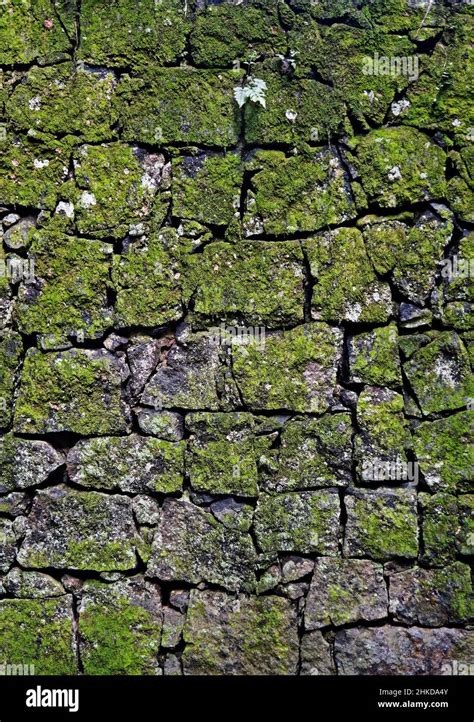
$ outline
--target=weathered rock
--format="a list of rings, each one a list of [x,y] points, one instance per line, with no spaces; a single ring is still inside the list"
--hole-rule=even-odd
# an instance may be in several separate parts
[[[419,425],[414,435],[414,448],[418,462],[426,482],[432,491],[441,491],[450,493],[474,491],[473,478],[473,457],[471,443],[474,429],[471,411],[467,411],[434,421],[426,422]]]
[[[106,434],[121,433],[127,430],[127,418],[125,406],[121,399],[121,385],[127,373],[123,361],[102,350],[73,350],[64,352],[43,354],[31,348],[26,355],[22,372],[20,388],[15,410],[14,428],[17,433],[43,433],[65,431],[83,434]]]
[[[202,581],[217,584],[234,592],[240,588],[251,590],[254,583],[253,565],[255,564],[256,554],[250,536],[220,524],[211,513],[185,501],[166,500],[162,509],[159,525],[154,539],[151,557],[147,572],[149,576],[167,581],[174,580],[197,584]]]
[[[457,561],[456,563],[439,570],[429,570],[418,567],[391,575],[389,584],[390,602],[390,611],[395,619],[406,624],[415,624],[433,627],[438,627],[449,624],[457,624],[473,622],[474,614],[474,598],[472,590],[470,567]]]
[[[63,596],[66,592],[64,587],[54,578],[46,574],[30,571],[24,571],[16,567],[10,570],[3,580],[3,584],[6,592],[17,598],[43,599]]]
[[[17,438],[13,434],[9,433],[0,438],[0,492],[3,493],[18,489],[25,489],[40,484],[48,479],[50,475],[64,464],[65,460],[64,456],[48,443],[44,441]]]
[[[70,451],[67,458],[68,472],[72,481],[81,486],[89,488],[112,490],[130,493],[144,493],[148,491],[164,493],[178,492],[182,487],[184,474],[184,442],[174,443],[133,434],[125,437],[104,437],[79,441]]]
[[[55,599],[30,600],[26,599],[0,599],[0,658],[13,665],[23,665],[23,673],[42,675],[71,675],[78,674],[77,664],[74,652],[74,644],[72,599],[69,595]],[[24,671],[26,665],[28,672]]]
[[[362,234],[357,228],[341,228],[326,232],[310,240],[304,242],[314,283],[311,318],[337,323],[341,320],[356,322],[386,322],[392,313],[392,299],[389,285],[379,280],[373,269],[365,248]]]
[[[402,385],[397,329],[396,325],[392,323],[386,326],[376,328],[367,332],[349,337],[348,345],[349,359],[349,382],[362,383],[377,386],[397,388]]]
[[[331,647],[319,631],[315,631],[304,635],[301,641],[301,669],[300,674],[305,676],[328,675],[335,675],[336,671],[331,652]]]
[[[423,561],[430,566],[441,566],[455,560],[456,552],[456,534],[460,532],[459,523],[459,510],[457,498],[451,494],[439,493],[432,496],[426,493],[421,493],[419,497],[422,514],[422,522],[421,526],[423,539]]]
[[[159,669],[157,656],[159,651],[162,623],[162,614],[160,590],[154,583],[144,580],[142,576],[134,576],[112,584],[106,584],[96,581],[87,581],[82,588],[79,615],[80,650],[85,674],[100,675],[144,675],[157,674]]]
[[[282,558],[282,582],[285,583],[296,581],[312,573],[314,568],[314,564],[313,560],[303,557],[293,555]]]
[[[165,607],[163,611],[163,628],[162,633],[161,646],[166,649],[172,649],[178,646],[180,642],[186,618],[186,616],[176,609],[169,607]]]
[[[415,627],[408,628],[384,626],[385,627],[347,629],[337,633],[335,641],[335,656],[338,673],[344,675],[426,675],[449,674],[449,668],[457,660],[465,660],[470,663],[473,658],[474,648],[474,636],[473,632],[456,629],[444,628],[431,630]]]
[[[169,441],[178,441],[183,438],[184,430],[184,420],[182,415],[174,412],[161,411],[161,412],[148,409],[140,409],[137,414],[137,420],[140,430],[145,434]]]
[[[340,504],[338,494],[334,491],[296,492],[275,495],[265,494],[260,495],[255,515],[255,533],[258,544],[263,551],[308,553],[317,552],[321,554],[336,555],[338,548]]]
[[[122,570],[133,569],[136,565],[135,547],[138,542],[130,499],[122,496],[101,494],[93,491],[80,492],[59,486],[39,491],[34,500],[31,512],[25,522],[25,535],[17,556],[19,562],[22,566],[34,568],[49,567],[85,570]]]
[[[276,596],[252,597],[240,596],[236,598],[221,592],[192,590],[184,636],[187,645],[183,655],[184,674],[264,675],[273,674],[295,674],[298,660],[298,646],[296,612],[289,601]]]
[[[7,572],[15,561],[17,551],[16,550],[16,537],[12,521],[2,518],[0,521],[0,571]]]
[[[344,556],[349,557],[368,557],[378,560],[386,560],[392,557],[416,558],[418,553],[418,529],[416,493],[410,489],[377,489],[376,491],[354,490],[344,500],[348,517],[345,531],[344,546]]]
[[[328,407],[332,397],[337,378],[337,368],[341,355],[342,335],[339,329],[316,323],[298,327],[282,333],[273,333],[268,335],[263,348],[253,344],[246,346],[233,346],[232,351],[234,376],[246,405],[253,410],[275,410],[288,409],[301,412],[323,413]]]
[[[20,335],[11,331],[5,331],[0,336],[0,428],[8,426],[11,422],[12,417],[13,397],[22,350],[22,340]]]
[[[253,420],[251,415],[245,413],[219,414],[200,413],[187,415],[186,425],[191,434],[186,464],[191,486],[195,491],[250,497],[258,495],[257,474],[257,451],[253,434]]]
[[[327,414],[318,419],[296,418],[284,425],[278,447],[264,452],[259,460],[265,489],[277,492],[331,486],[345,486],[351,481],[352,449],[352,427],[350,414],[340,414]]]
[[[329,558],[317,558],[315,562],[314,572],[305,606],[305,629],[312,630],[331,625],[338,626],[355,622],[379,620],[387,617],[388,600],[382,566],[369,561]]]
[[[213,502],[210,506],[211,511],[218,521],[228,528],[235,529],[245,532],[249,530],[252,524],[254,511],[253,507],[249,504],[238,502],[233,498],[229,497]]]

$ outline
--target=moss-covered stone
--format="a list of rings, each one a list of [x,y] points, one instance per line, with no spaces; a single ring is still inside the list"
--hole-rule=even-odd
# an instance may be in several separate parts
[[[249,408],[271,410],[288,409],[301,412],[311,412],[322,413],[329,407],[336,382],[337,368],[341,353],[342,335],[340,330],[321,324],[315,323],[304,326],[300,326],[285,332],[269,334],[266,339],[263,349],[254,343],[247,346],[233,346],[232,351],[234,376],[245,403]]]
[[[406,451],[412,447],[412,440],[404,414],[404,400],[402,395],[388,389],[373,387],[366,387],[359,397],[357,405],[357,421],[359,432],[355,438],[355,452],[354,457],[357,462],[357,470],[359,479],[364,482],[382,482],[390,480],[405,482],[412,479],[408,479],[407,457]]]
[[[374,223],[369,223],[364,229],[364,236],[368,254],[378,274],[391,273],[396,288],[409,300],[420,305],[425,303],[434,286],[444,248],[451,239],[453,227],[449,212],[443,219],[429,211],[419,215],[412,227],[398,220],[385,220],[376,218]]]
[[[286,49],[286,40],[284,31],[279,22],[276,6],[268,3],[248,4],[245,8],[223,4],[212,4],[204,11],[197,14],[190,39],[192,61],[196,66],[221,68],[233,66],[235,61],[246,60],[250,54],[257,55],[273,55],[278,52],[284,53]]]
[[[412,559],[418,556],[418,530],[416,494],[411,489],[378,489],[374,491],[353,491],[344,499],[347,512],[347,522],[344,541],[344,557],[367,557],[378,560],[387,560],[393,557]]]
[[[67,2],[61,3],[60,7],[51,0],[23,0],[19,3],[14,0],[6,0],[2,4],[2,12],[0,16],[0,65],[19,64],[27,64],[37,61],[43,63],[52,63],[67,57],[72,51],[75,38],[75,11],[74,4]]]
[[[175,63],[185,50],[186,44],[186,35],[189,28],[189,13],[186,17],[184,0],[138,0],[121,0],[111,5],[105,0],[84,0],[81,5],[81,43],[78,56],[93,65],[131,69],[135,71],[157,65]]]
[[[252,176],[251,187],[247,197],[244,219],[244,228],[247,236],[258,235],[263,233],[279,236],[300,231],[314,231],[329,225],[339,224],[355,217],[356,213],[347,175],[341,162],[335,151],[326,148],[318,152],[305,156],[294,156],[287,158],[282,151],[258,151],[253,164],[258,171]]]
[[[49,344],[54,346],[54,342],[65,342],[69,336],[81,339],[99,338],[112,323],[112,310],[109,306],[108,293],[111,287],[110,272],[112,246],[98,241],[85,240],[43,230],[36,233],[29,251],[29,257],[34,263],[34,280],[20,285],[14,316],[20,330],[29,335],[36,333],[49,338]]]
[[[298,645],[296,613],[289,600],[274,596],[248,597],[241,595],[236,599],[220,591],[192,590],[189,609],[184,632],[186,646],[183,656],[185,674],[226,675],[242,675],[295,674],[298,661]]]
[[[0,337],[0,428],[9,426],[12,420],[13,404],[13,398],[17,380],[17,374],[23,349],[21,336],[14,332],[7,330],[2,333]]]
[[[75,68],[68,63],[42,68],[34,67],[29,70],[23,82],[17,86],[6,104],[7,117],[16,128],[26,131],[31,135],[45,134],[59,137],[68,136],[70,141],[95,142],[113,138],[115,134],[111,127],[117,122],[117,116],[111,101],[116,82],[112,72],[85,68]]]
[[[129,493],[144,493],[148,491],[164,493],[178,492],[182,488],[184,473],[184,442],[175,443],[133,434],[125,437],[105,437],[79,441],[69,452],[67,457],[68,471],[71,480],[81,486],[89,488],[113,490]]]
[[[122,360],[112,356],[105,351],[74,350],[63,352],[44,354],[31,348],[26,355],[21,377],[21,383],[15,410],[14,427],[17,432],[34,434],[65,431],[89,435],[93,434],[104,435],[124,432],[127,428],[126,410],[121,398],[121,383],[125,370]]]
[[[338,414],[326,414],[319,419],[310,419],[298,417],[288,422],[283,428],[279,442],[276,447],[262,453],[259,460],[262,480],[266,490],[280,492],[284,491],[310,489],[321,487],[347,486],[351,479],[352,451],[352,427],[350,414],[345,413]]]
[[[106,584],[96,581],[87,581],[82,588],[79,615],[80,652],[85,674],[92,675],[155,675],[159,673],[158,654],[161,639],[162,617],[161,601],[159,588],[154,584],[145,580],[140,576],[134,576],[112,584]]]
[[[446,156],[443,150],[422,133],[414,129],[402,126],[374,130],[360,140],[357,146],[357,154],[354,161],[360,174],[364,190],[370,199],[385,209],[428,200],[445,198],[446,192],[445,169]]]
[[[179,156],[172,161],[173,175],[173,214],[179,218],[192,219],[208,224],[223,225],[228,225],[239,206],[240,200],[240,189],[243,178],[243,171],[240,158],[235,154],[200,153],[198,148],[193,155]]]
[[[0,143],[0,195],[3,203],[43,209],[51,209],[55,208],[60,185],[66,178],[68,173],[69,157],[67,148],[64,144],[54,141],[47,145],[35,144],[32,138],[25,138],[19,135],[7,134],[6,139]]]
[[[423,549],[422,558],[424,563],[430,566],[441,566],[455,560],[456,552],[456,534],[459,528],[458,516],[459,512],[457,500],[455,496],[441,492],[431,496],[427,493],[421,493],[419,497],[422,514],[422,523],[421,527],[423,542]]]
[[[136,326],[147,327],[163,325],[179,319],[182,315],[182,300],[180,274],[181,270],[177,255],[177,238],[175,229],[166,228],[161,231],[154,232],[150,237],[142,242],[130,244],[122,255],[114,255],[112,276],[117,295],[116,304],[116,322],[120,327]]]
[[[17,539],[14,529],[13,522],[7,519],[1,518],[0,521],[0,572],[7,572],[14,563],[15,562],[17,550],[16,545]]]
[[[115,102],[123,130],[123,140],[155,144],[180,142],[225,147],[235,144],[238,139],[240,123],[237,106],[233,98],[233,89],[240,77],[240,71],[224,71],[217,74],[211,71],[180,67],[151,72],[146,79],[123,77],[117,89]]]
[[[334,322],[342,320],[357,322],[386,322],[390,316],[392,309],[392,300],[389,285],[379,280],[373,270],[366,252],[361,232],[355,228],[342,228],[329,231],[303,243],[309,261],[311,274],[314,280],[312,307],[312,318]]]
[[[77,227],[80,233],[98,237],[120,239],[128,233],[141,235],[140,231],[147,228],[150,217],[160,225],[169,204],[169,167],[161,153],[148,153],[141,149],[121,143],[112,143],[92,146],[83,144],[74,154],[74,175],[77,187],[71,195],[74,203]]]
[[[349,358],[349,378],[350,382],[363,383],[379,386],[400,387],[402,383],[399,352],[398,347],[398,335],[396,325],[392,323],[386,326],[376,328],[370,331],[350,337],[348,342]]]
[[[73,675],[79,673],[74,651],[73,617],[71,597],[63,597],[58,599],[29,600],[25,599],[4,599],[0,601],[0,656],[11,665],[25,665],[29,670],[29,665],[33,665],[35,675]]]
[[[415,393],[422,410],[425,415],[437,412],[462,408],[466,403],[466,399],[474,395],[469,359],[467,352],[459,336],[453,332],[444,332],[436,335],[430,343],[416,351],[404,365],[406,375]]]
[[[18,555],[18,562],[25,567],[38,568],[53,567],[63,569],[94,570],[100,571],[133,569],[136,565],[135,547],[138,541],[130,499],[124,496],[104,494],[93,491],[79,492],[62,485],[39,491],[34,500],[31,511],[24,524],[24,536]]]
[[[186,416],[186,427],[191,433],[189,449],[187,456],[187,470],[192,488],[197,491],[218,494],[232,494],[236,496],[250,497],[258,495],[257,474],[257,451],[254,441],[252,416],[246,413],[222,414],[197,413]]]
[[[304,322],[304,299],[303,254],[298,241],[264,243],[259,241],[234,244],[218,242],[207,245],[202,254],[193,254],[189,257],[186,275],[187,297],[193,296],[195,313],[207,319],[241,319],[243,323],[277,328]]]
[[[330,556],[337,555],[338,546],[340,506],[337,492],[330,490],[285,493],[273,495],[264,493],[260,495],[255,515],[255,533],[258,545],[265,552],[288,552],[311,553],[316,552]]]
[[[474,597],[472,592],[471,573],[468,565],[457,562],[439,570],[428,570],[417,567],[391,575],[390,580],[390,611],[396,620],[404,623],[435,627],[451,624],[469,623],[474,617]]]
[[[175,580],[195,584],[205,581],[235,591],[240,589],[251,591],[255,584],[254,567],[256,560],[256,554],[250,535],[227,527],[217,521],[211,513],[185,501],[178,501],[167,499],[163,506],[158,527],[154,538],[151,558],[148,567],[148,576],[167,581]]]
[[[23,439],[15,437],[11,432],[0,437],[0,494],[19,489],[25,489],[44,482],[55,471],[65,462],[64,456],[48,443],[44,441]]]
[[[471,443],[474,431],[472,412],[468,411],[463,413],[455,414],[438,420],[426,422],[419,425],[414,434],[414,449],[426,482],[432,491],[452,493],[474,491],[472,476],[474,461],[474,452]]]
[[[12,595],[16,598],[27,599],[45,599],[57,597],[65,595],[65,590],[61,583],[48,574],[30,571],[24,571],[14,566],[3,579],[3,585],[6,592]]]
[[[456,537],[456,547],[459,553],[464,556],[472,557],[474,550],[474,494],[467,494],[458,497],[459,521]]]
[[[306,602],[304,621],[305,629],[312,630],[331,625],[338,626],[355,622],[380,620],[387,616],[388,600],[382,566],[366,560],[351,560],[321,557],[315,560],[315,568]]]

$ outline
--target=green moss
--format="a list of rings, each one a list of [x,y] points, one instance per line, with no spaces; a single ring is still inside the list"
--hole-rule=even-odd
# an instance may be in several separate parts
[[[187,261],[188,268],[186,274],[187,298],[193,296],[195,313],[207,319],[219,318],[242,319],[245,323],[268,328],[303,322],[304,300],[303,275],[303,255],[298,240],[280,243],[242,242],[235,245],[221,242],[208,244],[202,254],[191,254]]]
[[[372,131],[358,142],[355,163],[361,176],[363,187],[369,198],[385,209],[432,199],[442,199],[446,196],[445,165],[446,158],[444,151],[430,141],[428,137],[416,130],[406,127],[391,127]]]
[[[2,12],[0,16],[0,65],[17,64],[28,64],[34,61],[40,61],[44,63],[51,63],[68,56],[72,51],[75,30],[74,25],[74,5],[70,3],[62,3],[59,9],[52,0],[23,0],[19,3],[15,0],[6,0],[2,4]],[[44,26],[47,20],[53,21],[51,27]],[[55,15],[58,11],[62,21]],[[62,23],[65,27],[67,32],[63,30]]]
[[[337,156],[327,148],[313,155],[285,158],[284,153],[273,151],[258,151],[254,161],[255,168],[261,168],[252,178],[252,190],[247,197],[246,212],[244,216],[244,225],[247,235],[262,234],[283,235],[300,231],[311,231],[320,229],[329,224],[338,224],[355,217],[356,213],[348,185],[346,174]]]
[[[106,434],[123,432],[127,428],[120,396],[121,386],[120,371],[115,359],[102,351],[92,352],[76,350],[68,352],[43,354],[32,348],[27,354],[24,363],[20,389],[16,405],[14,422],[15,430],[24,433],[41,433],[64,430],[85,434]]]
[[[226,155],[201,153],[196,149],[196,154],[178,157],[173,160],[173,213],[177,218],[192,219],[205,223],[220,225],[228,225],[239,205],[240,199],[240,188],[242,183],[243,175],[240,159],[237,155],[230,153]]]
[[[311,274],[314,280],[314,286],[312,304],[312,316],[317,319],[338,323],[342,319],[354,322],[386,322],[393,311],[389,284],[379,281],[374,272],[366,252],[361,232],[354,228],[340,228],[320,235],[313,239],[303,242],[310,265]]]
[[[402,385],[398,344],[397,326],[393,323],[386,326],[380,327],[368,332],[351,337],[349,342],[350,364],[350,377],[352,381],[379,386],[398,387]]]
[[[111,263],[112,247],[97,241],[78,239],[44,230],[35,233],[28,256],[34,260],[35,282],[20,286],[15,313],[15,319],[20,330],[27,334],[37,333],[63,339],[69,336],[78,336],[82,338],[100,337],[112,322],[112,311],[108,306],[108,291],[111,285],[109,276]]]
[[[116,80],[111,72],[95,72],[88,70],[75,69],[68,63],[51,67],[39,68],[34,67],[28,72],[24,81],[16,87],[6,105],[7,116],[15,127],[33,134],[45,134],[62,137],[67,136],[70,141],[78,142],[82,140],[88,142],[100,141],[113,138],[115,134],[111,127],[118,121],[111,100]]]
[[[115,103],[123,129],[123,140],[155,144],[182,142],[225,147],[235,144],[238,139],[240,120],[237,107],[233,98],[233,89],[242,74],[236,71],[224,71],[218,74],[211,71],[183,67],[165,69],[151,73],[145,80],[124,76],[118,86]]]
[[[112,278],[117,291],[116,312],[116,322],[121,326],[156,326],[178,320],[182,315],[181,289],[178,238],[174,229],[169,228],[162,231],[153,233],[145,243],[132,243],[122,255],[115,255]]]
[[[186,35],[189,29],[189,14],[187,18],[181,0],[161,0],[157,3],[153,0],[120,0],[111,5],[107,0],[83,0],[81,7],[81,44],[79,50],[79,57],[94,65],[104,65],[108,67],[131,68],[138,71],[154,65],[173,63],[184,53],[186,44]]]
[[[332,329],[324,324],[311,324],[304,326],[300,326],[285,332],[267,335],[263,349],[255,343],[245,346],[233,346],[232,351],[234,376],[242,394],[244,401],[250,408],[271,410],[288,409],[297,411],[324,412],[328,407],[332,388],[336,382],[336,366],[339,358],[341,337],[338,329]]]
[[[53,599],[31,600],[8,599],[0,600],[0,656],[6,663],[14,665],[34,665],[34,674],[39,675],[71,675],[79,673],[74,655],[72,610],[69,602],[65,599]]]
[[[158,667],[157,657],[159,649],[161,633],[161,615],[153,612],[153,602],[128,597],[125,585],[109,586],[96,582],[88,582],[84,590],[85,598],[80,610],[79,627],[81,643],[81,657],[86,675],[139,675],[156,674]],[[131,587],[133,590],[133,577]]]
[[[13,407],[13,398],[17,377],[17,371],[19,366],[22,353],[22,340],[20,335],[14,332],[6,331],[0,337],[0,427],[6,427],[11,423]]]

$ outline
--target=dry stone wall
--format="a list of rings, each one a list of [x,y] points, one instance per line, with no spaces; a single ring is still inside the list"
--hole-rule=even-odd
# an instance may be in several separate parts
[[[474,155],[472,4],[463,1],[359,0],[3,0],[0,13],[0,663],[33,665],[37,674],[254,674],[305,675],[474,673],[474,643],[471,568],[474,551],[474,500],[472,480],[472,317]]]

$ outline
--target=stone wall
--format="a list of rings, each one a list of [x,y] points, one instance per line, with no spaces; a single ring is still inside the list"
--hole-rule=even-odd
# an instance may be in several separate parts
[[[473,602],[470,565],[474,554],[474,500],[472,481],[472,386],[473,164],[472,5],[463,1],[351,0],[3,0],[0,11],[0,421],[0,663],[33,665],[37,674],[406,674],[474,673]]]

